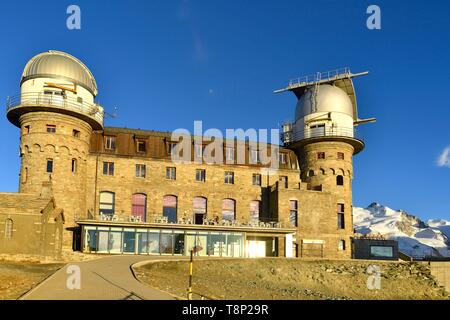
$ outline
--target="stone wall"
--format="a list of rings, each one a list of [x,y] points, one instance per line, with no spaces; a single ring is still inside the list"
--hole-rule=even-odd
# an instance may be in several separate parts
[[[24,115],[20,118],[21,130],[21,164],[20,185],[19,189],[21,193],[28,193],[39,194],[44,181],[51,181],[53,186],[53,194],[59,206],[64,208],[66,220],[65,228],[70,229],[76,226],[75,219],[85,214],[86,210],[85,199],[86,187],[87,155],[89,151],[90,136],[92,131],[91,127],[83,121],[71,116],[47,112],[32,112]],[[68,248],[72,247],[72,232],[65,232],[64,246]],[[47,159],[53,159],[53,173],[47,173]],[[47,125],[56,125],[56,133],[47,133]],[[74,173],[72,169],[72,160],[76,160]],[[74,136],[74,130],[78,131],[78,137]]]

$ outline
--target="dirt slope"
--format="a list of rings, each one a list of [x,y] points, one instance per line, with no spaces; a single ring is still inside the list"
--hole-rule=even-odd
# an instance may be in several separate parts
[[[196,260],[194,266],[193,290],[204,295],[217,299],[369,299],[449,299],[449,295],[439,286],[431,275],[428,265],[393,262],[355,261],[308,261],[296,259],[265,258],[261,259]],[[153,287],[172,293],[182,298],[186,297],[188,266],[188,261],[152,262],[134,270],[139,279]],[[366,270],[370,264],[379,266],[381,273],[380,290],[369,290],[367,284],[368,275]]]

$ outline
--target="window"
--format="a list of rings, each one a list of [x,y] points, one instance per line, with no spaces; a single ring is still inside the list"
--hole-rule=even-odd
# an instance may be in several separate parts
[[[5,239],[11,239],[13,234],[13,220],[11,219],[6,219],[5,222]]]
[[[81,97],[77,97],[77,102],[79,103],[83,103],[83,98]]]
[[[195,224],[203,224],[203,219],[206,215],[207,211],[207,199],[203,197],[194,197],[193,202],[193,206],[194,220]]]
[[[344,179],[342,175],[338,175],[336,178],[336,184],[339,186],[343,186],[344,184]]]
[[[344,153],[340,152],[338,152],[337,155],[337,159],[340,160],[344,160]]]
[[[169,142],[171,143],[168,143],[167,148],[167,154],[170,155],[176,155],[176,146],[177,144],[173,142]]]
[[[73,137],[78,138],[80,138],[80,131],[74,129],[73,132]]]
[[[346,245],[345,240],[339,240],[338,246],[338,250],[340,251],[344,251],[346,249]]]
[[[222,219],[225,220],[230,221],[235,220],[235,215],[236,201],[232,199],[224,199],[222,205]]]
[[[103,175],[107,175],[112,176],[114,175],[114,163],[112,162],[103,162]]]
[[[146,216],[146,212],[147,198],[146,194],[142,194],[138,193],[132,195],[132,215],[136,217],[140,217],[142,222],[145,222]]]
[[[26,125],[25,127],[24,125],[23,134],[29,134],[30,132],[30,125]]]
[[[234,147],[226,147],[225,152],[226,160],[227,162],[231,162],[234,161]]]
[[[163,197],[163,216],[168,218],[168,222],[171,223],[176,223],[177,221],[177,196],[167,195]]]
[[[104,191],[106,192],[100,192],[99,205],[99,213],[102,214],[110,215],[114,215],[115,209],[115,194],[114,192],[110,192]]]
[[[258,150],[253,148],[250,148],[250,160],[252,164],[256,164],[260,163],[260,155]]]
[[[196,172],[196,181],[201,182],[205,182],[206,178],[206,171],[203,169],[197,169]]]
[[[136,177],[145,178],[146,174],[146,165],[140,164],[136,164]]]
[[[52,133],[52,134],[56,133],[56,126],[54,125],[47,125],[46,128],[47,133]]]
[[[325,159],[325,152],[318,152],[317,154],[317,158],[320,159]]]
[[[391,246],[370,246],[370,253],[371,257],[378,257],[391,258],[394,256],[393,251],[393,247]]]
[[[296,227],[298,226],[298,204],[297,200],[290,200],[290,215],[289,217],[291,226]]]
[[[234,184],[234,172],[229,171],[225,171],[224,176],[224,183],[227,184]]]
[[[279,156],[279,162],[282,164],[286,164],[287,162],[287,154],[285,153],[280,153]]]
[[[261,186],[261,174],[253,174],[252,179],[252,184],[255,186]]]
[[[114,136],[105,136],[105,149],[108,150],[115,150],[116,148],[116,137]]]
[[[47,173],[52,173],[53,171],[53,159],[47,159],[47,163],[46,170]]]
[[[345,210],[345,205],[341,203],[339,203],[337,204],[338,220],[338,229],[345,229],[345,214],[344,216]]]
[[[72,173],[76,173],[77,169],[77,161],[76,159],[72,159],[71,165],[71,169]]]
[[[250,219],[253,221],[259,221],[260,217],[260,212],[261,202],[257,200],[255,200],[250,202]]]
[[[284,188],[288,188],[288,177],[286,176],[281,176],[280,175],[279,180],[281,184]]]
[[[308,177],[312,177],[316,175],[315,174],[314,170],[309,170],[308,175]]]
[[[146,151],[146,141],[144,140],[137,140],[137,152],[141,153],[145,153]]]
[[[167,167],[166,170],[166,179],[171,180],[176,180],[176,168],[174,167]]]

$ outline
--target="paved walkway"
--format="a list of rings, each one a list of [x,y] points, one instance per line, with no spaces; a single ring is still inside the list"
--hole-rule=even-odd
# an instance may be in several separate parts
[[[28,300],[143,300],[174,300],[172,296],[145,285],[135,279],[131,271],[130,266],[141,261],[162,259],[158,256],[109,256],[90,261],[70,263],[62,268],[39,285],[24,295],[21,299]],[[72,275],[67,273],[67,268],[71,265],[76,265],[80,267],[81,275],[81,289],[71,289],[67,287],[67,279]],[[165,260],[172,257],[164,257]]]

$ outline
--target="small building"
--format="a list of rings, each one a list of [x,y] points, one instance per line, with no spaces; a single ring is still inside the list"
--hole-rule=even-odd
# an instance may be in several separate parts
[[[47,193],[49,186],[45,186],[46,191],[38,195],[18,193],[0,193],[0,253],[13,254],[26,254],[39,256],[56,258],[60,257],[62,249],[63,228],[64,220],[63,209],[56,206],[55,200],[51,195]]]
[[[195,247],[200,249],[195,255],[200,256],[223,257],[276,257],[281,256],[292,257],[292,235],[296,232],[296,228],[283,228],[279,225],[275,226],[270,223],[262,223],[257,225],[241,224],[237,225],[219,224],[212,221],[201,225],[197,225],[187,222],[166,223],[162,218],[155,217],[151,222],[140,222],[123,219],[116,221],[106,221],[94,219],[78,220],[77,222],[81,227],[81,251],[86,253],[117,254],[164,255],[190,255],[190,249]]]
[[[388,240],[380,238],[354,237],[352,240],[352,258],[356,259],[375,260],[399,260],[398,242],[394,240]]]

